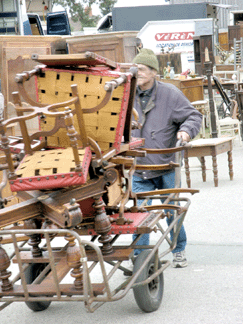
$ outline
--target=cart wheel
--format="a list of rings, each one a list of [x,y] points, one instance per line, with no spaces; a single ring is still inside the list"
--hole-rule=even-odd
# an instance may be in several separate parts
[[[25,271],[25,275],[26,281],[27,284],[31,284],[45,268],[47,265],[48,264],[40,263],[33,263],[35,264],[31,264]],[[51,302],[52,301],[38,301],[36,302],[25,302],[28,307],[32,310],[36,312],[38,311],[42,311],[46,309],[50,306]]]
[[[135,287],[133,289],[134,296],[136,301],[139,308],[145,312],[151,312],[156,311],[159,307],[161,303],[163,294],[164,285],[164,281],[163,272],[148,284],[143,285]],[[155,256],[153,256],[136,280],[136,283],[146,280],[150,276],[154,273],[154,268]],[[134,268],[133,272],[135,273],[143,265],[145,260],[151,251],[152,250],[143,250],[138,256],[135,260]],[[159,260],[158,264],[158,268],[161,268],[161,263]]]

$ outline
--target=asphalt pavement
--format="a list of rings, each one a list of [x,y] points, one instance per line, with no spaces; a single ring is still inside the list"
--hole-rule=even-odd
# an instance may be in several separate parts
[[[20,323],[27,324],[56,323],[60,324],[93,323],[115,324],[119,323],[134,324],[132,323],[147,324],[153,323],[178,324],[243,324],[243,213],[243,147],[236,142],[233,149],[233,160],[234,180],[230,181],[228,171],[228,162],[226,153],[217,156],[219,182],[218,187],[214,187],[211,157],[206,157],[207,175],[207,182],[202,182],[200,164],[198,158],[190,158],[190,167],[192,188],[199,189],[200,193],[190,196],[191,204],[184,222],[188,238],[186,251],[189,264],[187,268],[181,269],[167,268],[164,272],[165,283],[163,300],[159,309],[152,313],[144,313],[138,307],[135,301],[132,290],[123,298],[119,301],[105,304],[93,313],[88,314],[82,302],[53,302],[48,309],[42,312],[33,313],[24,303],[14,303],[0,312],[0,324],[9,324]],[[182,168],[182,187],[186,187],[185,174]],[[156,241],[156,234],[153,234],[150,239]],[[173,256],[168,255],[169,260]]]

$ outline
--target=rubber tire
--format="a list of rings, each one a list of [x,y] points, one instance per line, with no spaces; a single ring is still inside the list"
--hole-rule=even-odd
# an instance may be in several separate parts
[[[164,277],[162,272],[158,277],[148,284],[138,286],[133,288],[134,296],[137,304],[141,310],[148,313],[151,312],[156,311],[159,307],[162,301],[164,286]],[[154,273],[153,269],[155,260],[155,256],[153,256],[136,280],[136,283],[146,280],[153,273]],[[151,250],[144,250],[137,256],[135,260],[133,274],[140,269]],[[158,268],[161,268],[161,263],[159,260],[158,264]]]
[[[35,264],[31,264],[25,271],[25,275],[26,281],[27,284],[31,284],[38,276],[44,269],[47,265],[48,264],[42,263],[33,263]],[[42,311],[46,309],[50,306],[51,302],[52,301],[38,301],[36,302],[25,302],[28,307],[33,311],[35,312],[40,311]]]

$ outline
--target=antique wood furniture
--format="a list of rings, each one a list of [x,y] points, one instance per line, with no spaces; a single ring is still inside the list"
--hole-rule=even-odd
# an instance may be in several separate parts
[[[227,111],[228,115],[230,114],[232,105],[232,101],[231,101],[223,87],[216,76],[213,75],[213,79],[214,83],[217,88],[226,107],[225,111],[226,111],[224,116],[222,117],[226,117],[226,113]]]
[[[196,78],[184,79],[185,80],[177,79],[163,79],[162,82],[169,83],[173,84],[174,85],[181,90],[184,94],[189,100],[191,102],[200,100],[204,100],[203,83],[203,78],[197,77]]]
[[[228,49],[229,51],[233,49],[232,48],[234,44],[234,37],[236,40],[240,40],[243,35],[243,28],[242,24],[238,24],[240,25],[236,25],[228,26]]]
[[[237,88],[238,84],[238,83],[239,82],[231,80],[233,81],[227,81],[221,82],[221,86],[222,85],[224,89],[232,91],[234,93]],[[203,83],[203,87],[204,89],[208,89],[208,85],[206,79]],[[212,88],[217,90],[218,89],[214,82],[212,82]]]
[[[7,36],[3,35],[0,39],[0,77],[2,86],[2,90],[5,100],[5,118],[9,118],[7,108],[8,102],[13,102],[12,93],[18,90],[17,84],[14,82],[15,74],[24,71],[28,71],[34,68],[36,63],[31,57],[33,52],[40,55],[59,54],[82,54],[89,50],[116,62],[125,63],[130,63],[137,53],[136,46],[136,32],[117,32],[115,33],[105,33],[93,35],[65,37],[66,36]],[[35,98],[35,92],[36,92],[34,80],[33,78],[29,83],[28,90],[29,95],[33,98]]]
[[[226,51],[230,50],[229,49],[228,34],[227,30],[226,32],[219,32],[218,36],[219,40],[219,44],[222,49]]]
[[[218,178],[217,159],[217,155],[227,152],[228,156],[228,163],[230,180],[233,180],[233,162],[232,158],[233,140],[235,138],[229,137],[224,138],[218,138],[202,139],[196,140],[191,142],[191,147],[188,148],[184,153],[186,180],[189,189],[191,186],[190,174],[189,165],[189,157],[195,157],[200,158],[202,171],[202,176],[204,183],[206,180],[206,173],[205,156],[212,156],[212,164],[213,168],[214,184],[216,188],[218,185]]]
[[[237,118],[238,118],[240,122],[241,132],[241,136],[243,141],[243,91],[236,91],[236,98],[238,106]]]
[[[137,41],[136,43],[137,32],[131,31],[122,31],[124,32],[102,33],[90,35],[67,37],[65,39],[68,49],[68,54],[82,54],[86,52],[86,51],[90,51],[113,61],[121,63],[131,63],[133,59],[137,53]]]
[[[170,53],[166,54],[158,54],[157,57],[159,64],[159,74],[162,76],[164,74],[163,70],[166,66],[167,68],[167,62],[170,62],[170,66],[174,67],[175,74],[179,74],[183,72],[182,69],[181,57],[181,53]]]
[[[222,65],[215,65],[213,68],[213,75],[219,78],[221,82],[225,80],[226,81],[230,81],[235,79],[235,80],[239,82],[240,80],[240,69],[234,70],[234,65],[231,64],[231,65],[226,65],[224,70],[224,65],[220,64]],[[233,67],[233,69],[232,70],[232,65]]]
[[[12,92],[19,90],[15,81],[14,81],[16,73],[31,70],[36,64],[31,58],[34,48],[36,53],[41,54],[47,54],[56,53],[56,49],[61,46],[55,42],[62,39],[60,36],[14,36],[7,36],[3,35],[0,39],[0,75],[2,91],[5,101],[5,118],[9,118],[12,116],[8,116],[7,106],[8,102],[12,102]],[[35,87],[34,80],[30,80],[28,92],[34,99],[36,90]],[[64,45],[62,40],[62,47]]]
[[[210,114],[208,102],[207,100],[199,100],[197,101],[191,102],[191,103],[202,115],[203,116],[202,121],[202,125],[200,129],[200,137],[205,138],[206,131],[205,133],[206,121],[208,121],[210,118]]]
[[[237,137],[239,142],[240,147],[242,145],[241,140],[241,129],[240,120],[236,117],[236,113],[232,114],[229,116],[223,118],[219,118],[218,111],[215,103],[215,112],[216,122],[218,137],[226,136]],[[235,108],[237,111],[238,107],[237,102],[235,100],[233,101],[235,104]]]
[[[83,116],[76,84],[72,88],[73,99],[60,104],[55,104],[40,108],[34,107],[22,108],[19,93],[13,94],[16,107],[17,118],[10,119],[0,123],[2,139],[2,145],[8,159],[10,186],[12,191],[19,191],[41,189],[47,189],[63,187],[63,180],[65,177],[65,184],[69,186],[71,185],[84,184],[87,179],[88,170],[91,159],[91,152],[88,139],[86,135],[83,131]],[[16,121],[20,124],[23,140],[23,149],[26,155],[20,162],[16,172],[11,157],[11,149],[8,145],[8,140],[4,133],[4,127]],[[52,126],[49,131],[38,132],[30,135],[27,130],[26,121],[36,117],[39,116],[43,119],[49,117],[48,124]],[[47,145],[47,138],[54,136],[61,128],[65,128],[67,133],[64,139],[66,145],[60,144],[58,149]],[[73,124],[73,116],[74,112],[78,117],[78,134]],[[39,144],[32,144],[33,140],[37,140],[42,137]],[[57,112],[57,109],[65,107],[65,111]],[[69,106],[75,103],[75,109],[71,110]],[[82,149],[78,144],[78,139],[82,141]],[[28,115],[24,115],[24,112],[32,112]],[[43,151],[43,148],[49,149]]]
[[[218,134],[220,138],[224,132],[228,133],[231,136],[238,136],[240,145],[241,145],[241,135],[240,122],[236,116],[238,108],[237,101],[230,99],[217,77],[213,76],[213,81],[219,92],[223,100],[222,105],[223,108],[222,115],[223,118],[219,119],[218,110],[216,106],[215,102],[212,98],[212,93],[211,95],[212,88],[209,92],[209,102],[213,105],[213,115],[211,110],[211,122],[215,122],[212,128],[212,137],[217,137],[216,134]],[[210,81],[211,74],[209,70],[208,79]],[[211,62],[205,62],[205,63],[211,64]],[[214,117],[212,120],[212,116]]]
[[[205,59],[205,48],[208,48],[209,56],[209,58],[213,65],[214,65],[213,44],[213,35],[204,35],[200,36],[194,36],[193,38],[194,52],[195,68],[195,72],[200,75],[204,75],[206,74],[206,70],[204,65]]]
[[[208,50],[208,48],[205,48],[205,60],[204,64],[206,72],[207,77],[208,91],[209,106],[210,114],[210,119],[211,133],[213,138],[216,138],[217,136],[216,122],[215,113],[215,108],[213,95],[212,82],[212,61],[210,61]]]
[[[0,132],[2,136],[1,148],[5,153],[6,158],[1,165],[1,170],[9,169],[9,179],[12,190],[16,190],[19,203],[0,209],[0,271],[0,310],[14,301],[24,301],[30,309],[37,311],[47,309],[52,301],[83,301],[88,311],[92,312],[108,301],[120,300],[132,287],[139,307],[146,312],[155,311],[160,306],[163,292],[163,272],[170,264],[163,257],[174,249],[180,229],[190,204],[190,200],[179,196],[180,193],[195,193],[199,190],[179,188],[180,178],[180,153],[185,147],[179,146],[161,150],[151,150],[143,148],[144,140],[132,138],[131,127],[141,127],[136,121],[132,121],[132,115],[136,116],[133,106],[137,74],[137,69],[131,66],[130,72],[122,73],[119,64],[93,53],[87,53],[76,55],[45,56],[34,55],[33,59],[43,64],[33,70],[16,75],[19,92],[13,94],[17,117],[0,121]],[[131,181],[135,168],[169,170],[177,167],[175,188],[137,193],[132,192]],[[142,234],[158,231],[159,238],[156,243],[144,247],[145,251],[135,261],[133,274],[123,263],[132,258],[133,249],[141,247],[136,244]],[[164,165],[136,165],[136,156],[144,156],[148,153],[157,154],[176,153],[176,163],[172,162]],[[20,124],[22,137],[6,136],[6,127],[14,122]],[[33,76],[36,80],[38,101],[30,97],[26,90],[28,81]],[[36,116],[40,118],[40,131],[30,134],[26,121]],[[139,236],[132,242],[122,246],[116,242],[120,236],[135,233]],[[137,199],[148,199],[154,200],[162,199],[164,203],[138,206]],[[132,276],[121,282],[112,276],[119,270]],[[12,281],[10,271],[12,263],[17,263],[19,271]],[[166,217],[171,217],[172,223],[164,229],[159,222]],[[4,244],[11,244],[14,251],[10,258],[4,248]],[[92,277],[93,269],[97,267],[101,277],[100,281]],[[165,239],[170,247],[160,253],[159,248]],[[30,107],[22,107],[20,95],[29,103]],[[167,211],[171,209],[177,211],[173,216]],[[168,238],[172,229],[174,233],[173,239]],[[31,162],[37,156],[35,168]],[[107,269],[104,263],[111,265],[113,269]],[[23,244],[28,241],[28,247],[23,248]]]
[[[14,97],[18,117],[1,122],[2,145],[6,155],[10,172],[9,177],[12,191],[20,191],[42,189],[49,189],[86,184],[87,180],[97,177],[98,169],[108,165],[108,160],[121,152],[127,151],[143,144],[143,139],[131,140],[131,128],[132,106],[135,88],[135,73],[120,73],[116,63],[92,53],[88,52],[80,56],[64,55],[60,58],[53,56],[34,56],[35,59],[53,66],[58,64],[58,68],[40,68],[16,76],[22,97],[31,104],[39,107],[21,107],[19,96],[15,92]],[[15,173],[15,163],[11,157],[11,146],[5,134],[5,127],[14,122],[19,122],[24,144],[23,148],[26,154]],[[39,92],[38,96],[39,102],[35,102],[25,91],[24,82],[34,75],[38,75],[37,79]],[[41,131],[36,132],[30,136],[27,130],[26,121],[36,116],[40,116]],[[32,141],[40,137],[43,139],[40,144],[32,146]],[[74,68],[61,70],[61,67],[70,65]],[[76,66],[86,66],[86,69],[82,68],[77,70]],[[90,171],[91,157],[93,170]],[[23,116],[26,111],[32,114]],[[98,72],[94,66],[101,67]],[[53,103],[50,106],[45,101]],[[43,152],[43,147],[48,149]],[[79,85],[71,85],[75,82]],[[122,219],[124,214],[120,213]]]

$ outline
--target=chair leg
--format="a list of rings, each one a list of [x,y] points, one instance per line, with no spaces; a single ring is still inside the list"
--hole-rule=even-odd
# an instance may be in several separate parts
[[[64,118],[67,131],[67,135],[69,136],[70,142],[73,152],[75,162],[76,168],[75,166],[75,171],[78,172],[82,171],[81,161],[80,161],[79,157],[78,148],[77,135],[78,135],[74,127],[73,122],[73,116],[69,108],[66,108],[65,111],[65,118]]]
[[[238,130],[239,144],[241,147],[242,145],[242,139],[241,128],[239,124]]]
[[[206,135],[205,130],[205,115],[203,115],[202,122],[202,136],[204,139]]]

